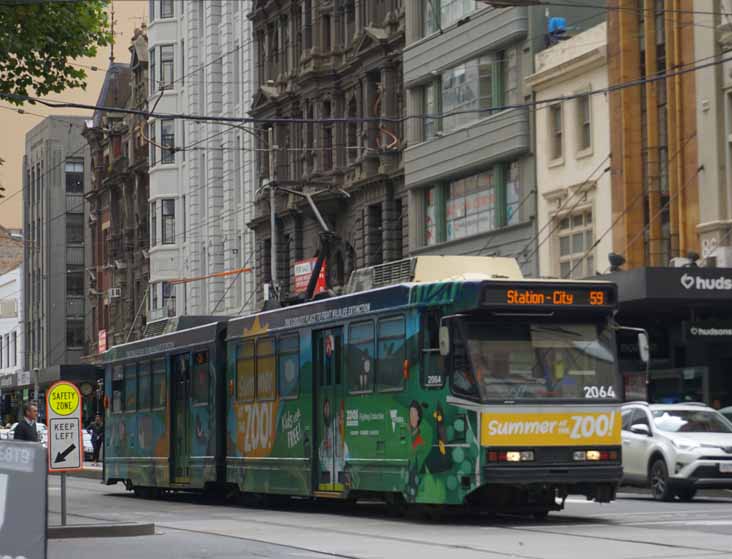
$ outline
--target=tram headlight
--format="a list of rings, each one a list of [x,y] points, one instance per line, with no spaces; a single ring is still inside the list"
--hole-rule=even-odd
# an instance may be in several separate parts
[[[534,461],[535,457],[534,451],[532,450],[498,451],[492,450],[487,452],[486,457],[488,462],[521,462]]]
[[[597,461],[601,460],[601,455],[600,451],[594,450],[589,450],[587,451],[586,452],[586,459],[589,461]]]

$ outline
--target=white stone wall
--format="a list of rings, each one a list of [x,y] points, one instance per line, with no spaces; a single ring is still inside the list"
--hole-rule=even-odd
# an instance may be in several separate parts
[[[563,126],[563,158],[552,161],[550,152],[549,111],[547,104],[536,110],[537,217],[539,267],[540,275],[547,277],[560,277],[558,237],[554,221],[573,208],[577,211],[591,207],[593,216],[593,240],[602,239],[593,252],[596,272],[604,273],[609,266],[607,256],[612,249],[612,233],[605,234],[612,222],[610,173],[604,171],[610,164],[608,157],[610,150],[609,106],[607,95],[603,94],[591,95],[591,149],[582,151],[578,147],[579,126],[576,101],[572,99],[562,102]],[[606,24],[603,23],[538,54],[536,58],[536,73],[526,79],[535,92],[537,101],[552,99],[567,95],[604,89],[608,84],[606,56]],[[592,176],[594,184],[585,186],[582,193],[574,194]]]
[[[176,208],[176,268],[174,276],[155,260],[170,260],[171,245],[151,249],[151,288],[158,282],[181,277],[201,277],[253,265],[253,234],[245,225],[252,217],[253,157],[251,135],[229,123],[189,121],[178,121],[176,129],[176,144],[182,147],[183,137],[188,150],[176,154],[177,178],[165,177],[154,169],[150,173],[151,200],[163,190],[162,180],[175,187],[178,201]],[[176,44],[175,88],[165,94],[156,111],[229,117],[246,116],[252,97],[253,75],[251,26],[247,15],[251,10],[251,0],[182,0],[175,3],[176,18],[152,21],[149,30],[149,47],[172,42]],[[253,308],[254,273],[246,273],[195,281],[176,287],[176,314],[238,314]],[[233,84],[238,75],[239,88]]]
[[[22,265],[0,276],[0,349],[2,353],[2,367],[0,367],[0,377],[9,374],[24,370],[24,332],[22,315],[23,301]],[[7,354],[5,337],[7,334],[12,354],[12,335],[14,331],[16,335],[16,346],[15,355],[10,357],[10,364],[6,359]],[[12,310],[14,305],[14,315]]]

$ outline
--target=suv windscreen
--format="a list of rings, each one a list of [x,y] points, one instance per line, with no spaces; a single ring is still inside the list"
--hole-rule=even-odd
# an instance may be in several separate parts
[[[601,324],[547,323],[521,322],[494,324],[468,322],[467,327],[467,348],[478,389],[483,400],[511,400],[522,399],[617,400],[620,389],[615,357],[614,342],[611,331]]]
[[[694,433],[732,433],[732,425],[717,412],[704,410],[653,410],[655,428],[665,432]]]

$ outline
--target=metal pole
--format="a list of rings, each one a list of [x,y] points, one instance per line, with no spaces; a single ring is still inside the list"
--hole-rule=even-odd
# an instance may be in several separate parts
[[[67,517],[66,508],[66,473],[62,471],[60,475],[61,477],[61,525],[64,526],[66,525],[66,515]]]
[[[275,167],[276,148],[274,144],[274,124],[268,130],[269,156],[269,179],[270,201],[271,250],[271,281],[273,298],[278,299],[278,290],[277,251],[276,209],[275,190]]]

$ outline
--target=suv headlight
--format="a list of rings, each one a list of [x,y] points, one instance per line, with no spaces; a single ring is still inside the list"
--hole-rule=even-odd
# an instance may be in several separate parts
[[[671,440],[674,447],[680,450],[687,451],[691,451],[696,449],[700,447],[698,443],[691,441],[681,441]]]

